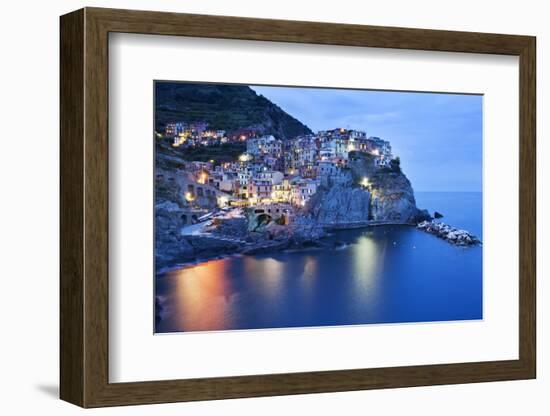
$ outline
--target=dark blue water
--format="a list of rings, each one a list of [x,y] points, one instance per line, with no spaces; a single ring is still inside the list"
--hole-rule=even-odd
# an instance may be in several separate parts
[[[156,293],[162,304],[161,318],[156,327],[156,332],[246,329],[437,321],[482,319],[482,247],[460,248],[409,226],[381,226],[368,229],[339,231],[329,238],[348,243],[344,249],[326,249],[314,251],[280,252],[267,255],[242,256],[213,261],[169,272],[157,278]],[[417,206],[444,213],[443,221],[457,227],[466,229],[482,237],[481,193],[417,193]]]
[[[474,234],[482,240],[482,194],[477,192],[416,192],[415,196],[418,207],[428,209],[433,216],[435,210],[445,216],[439,220],[458,228],[462,228]]]

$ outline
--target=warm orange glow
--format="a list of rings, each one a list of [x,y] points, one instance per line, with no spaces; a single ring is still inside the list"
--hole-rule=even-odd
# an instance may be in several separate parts
[[[174,138],[174,141],[172,145],[174,147],[178,147],[186,142],[188,135],[189,134],[183,133],[179,133],[177,137]]]
[[[172,272],[176,286],[175,294],[177,298],[174,304],[176,308],[176,314],[179,327],[188,330],[199,330],[218,329],[227,325],[231,317],[225,314],[231,299],[231,292],[226,281],[225,260],[213,260],[191,268],[187,268]]]
[[[201,172],[201,174],[199,176],[198,182],[201,184],[206,184],[208,180],[208,174],[205,172]]]

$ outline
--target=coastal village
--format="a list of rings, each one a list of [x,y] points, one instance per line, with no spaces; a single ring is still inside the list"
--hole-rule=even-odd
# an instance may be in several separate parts
[[[366,134],[369,127],[375,135],[378,124],[348,126],[346,117],[338,116],[327,107],[327,120],[334,115],[333,123],[326,125],[314,117],[315,131],[249,86],[161,81],[155,83],[154,152],[154,256],[155,282],[155,332],[261,328],[266,327],[326,325],[327,313],[341,307],[348,320],[350,302],[356,301],[359,312],[355,323],[360,323],[372,313],[370,307],[364,308],[379,291],[371,286],[370,282],[393,286],[396,280],[403,279],[403,299],[410,300],[410,280],[406,274],[410,265],[417,265],[422,284],[430,279],[439,280],[440,268],[433,258],[442,254],[456,262],[456,278],[462,281],[460,259],[475,260],[472,256],[460,257],[438,244],[437,238],[459,248],[478,245],[482,242],[472,234],[439,221],[446,213],[418,208],[414,189],[388,139]],[[311,294],[317,298],[315,306],[319,319],[311,321]],[[396,131],[394,144],[399,150],[406,139]],[[356,297],[358,282],[366,297]],[[476,261],[471,272],[481,272]],[[433,277],[425,278],[425,271],[433,272]],[[389,295],[389,306],[396,303]],[[337,322],[337,313],[329,322]],[[333,304],[333,293],[339,299]]]
[[[379,169],[390,168],[394,159],[390,143],[378,137],[370,137],[363,131],[339,128],[298,136],[284,141],[271,135],[265,135],[253,128],[241,129],[232,132],[210,129],[207,122],[199,121],[190,123],[180,122],[167,123],[164,133],[157,133],[157,140],[169,140],[172,148],[184,151],[201,147],[214,147],[229,143],[241,143],[246,150],[237,156],[234,161],[219,161],[212,159],[205,161],[185,161],[178,171],[176,180],[185,191],[184,197],[186,209],[183,219],[186,224],[191,225],[209,219],[218,212],[247,207],[258,213],[268,212],[272,217],[284,224],[292,221],[293,213],[306,205],[319,188],[348,183],[352,180],[348,165],[355,156],[368,154],[374,161],[374,165]],[[360,185],[368,189],[370,182],[367,176],[360,179]],[[157,179],[162,179],[163,172],[157,172]]]
[[[479,240],[467,231],[454,228],[438,221],[442,214],[418,208],[412,184],[403,171],[388,139],[366,134],[366,129],[337,125],[332,129],[315,132],[262,95],[245,85],[197,84],[181,82],[157,82],[155,86],[154,159],[155,267],[159,270],[177,264],[206,261],[230,255],[251,255],[278,251],[312,249],[338,249],[346,243],[332,237],[340,231],[372,227],[412,226],[458,246],[479,245]]]

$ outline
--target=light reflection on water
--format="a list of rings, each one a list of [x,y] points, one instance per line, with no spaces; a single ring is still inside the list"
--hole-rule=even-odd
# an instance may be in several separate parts
[[[298,327],[337,325],[482,319],[482,247],[459,248],[407,226],[383,226],[369,229],[336,232],[328,241],[347,243],[347,248],[275,253],[263,255],[232,257],[183,268],[157,276],[155,289],[162,308],[155,332],[166,332]],[[481,236],[482,224],[482,199],[480,193],[418,193],[417,198],[420,207],[441,211],[450,224],[467,229]]]
[[[354,285],[352,286],[355,293],[360,295],[364,300],[363,306],[367,308],[370,314],[376,313],[373,307],[377,300],[380,276],[385,259],[385,247],[386,243],[385,239],[375,239],[371,232],[358,238],[357,243],[352,246],[354,263],[353,274]]]
[[[411,322],[480,319],[482,311],[481,248],[458,248],[427,234],[405,226],[388,226],[365,230],[338,231],[329,241],[343,241],[349,245],[341,250],[331,248],[309,251],[286,252],[221,259],[169,272],[157,277],[156,292],[162,304],[161,318],[156,327],[156,332],[166,332],[294,327],[399,322]]]
[[[226,262],[222,260],[215,260],[191,268],[178,270],[169,274],[175,285],[173,300],[170,304],[170,313],[176,320],[178,327],[193,330],[217,329],[224,326],[231,326],[231,314],[229,313],[232,294],[226,276]]]
[[[281,294],[284,279],[286,274],[285,271],[285,263],[274,259],[275,258],[257,258],[250,256],[246,256],[243,258],[244,264],[244,276],[252,287],[265,294],[267,299],[278,299]]]

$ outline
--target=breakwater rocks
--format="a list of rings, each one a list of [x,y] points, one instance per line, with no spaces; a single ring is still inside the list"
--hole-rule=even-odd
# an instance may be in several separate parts
[[[452,244],[459,246],[472,246],[481,244],[481,241],[475,236],[467,231],[455,228],[442,222],[432,221],[423,221],[418,224],[417,228],[447,241]]]

